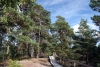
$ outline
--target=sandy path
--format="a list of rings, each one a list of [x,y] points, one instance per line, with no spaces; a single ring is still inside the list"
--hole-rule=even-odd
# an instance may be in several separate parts
[[[31,58],[33,59],[23,60],[18,62],[23,66],[21,67],[52,67],[50,63],[49,63],[47,58],[41,58],[35,59],[37,58]]]

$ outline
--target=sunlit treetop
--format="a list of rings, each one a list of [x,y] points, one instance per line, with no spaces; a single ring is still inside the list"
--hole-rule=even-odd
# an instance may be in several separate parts
[[[4,6],[8,7],[12,7],[13,8],[17,7],[18,4],[24,4],[28,3],[35,2],[35,0],[0,0],[0,7],[4,7]]]

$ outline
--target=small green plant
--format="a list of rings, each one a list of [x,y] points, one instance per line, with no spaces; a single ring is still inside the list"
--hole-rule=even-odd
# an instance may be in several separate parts
[[[22,67],[20,64],[19,65],[17,61],[9,60],[8,65],[7,67]]]
[[[97,67],[100,67],[100,63],[99,64],[98,62]]]
[[[0,61],[3,61],[6,57],[6,53],[4,52],[0,52]]]

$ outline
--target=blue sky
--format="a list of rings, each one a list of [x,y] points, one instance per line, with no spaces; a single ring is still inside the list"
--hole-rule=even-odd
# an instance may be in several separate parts
[[[54,23],[56,20],[56,16],[60,15],[60,16],[64,17],[71,27],[74,28],[74,32],[75,30],[76,32],[79,25],[79,21],[80,23],[81,18],[86,19],[88,22],[88,26],[89,24],[91,28],[96,29],[98,28],[94,25],[94,22],[93,24],[90,18],[91,17],[95,14],[98,14],[98,12],[93,11],[89,6],[89,4],[90,0],[37,0],[37,3],[42,5],[45,9],[51,12],[51,21]]]

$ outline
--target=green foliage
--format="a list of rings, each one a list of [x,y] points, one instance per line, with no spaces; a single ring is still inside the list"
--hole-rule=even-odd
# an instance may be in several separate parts
[[[75,42],[74,40],[74,44],[76,44],[73,48],[75,51],[74,50],[75,54],[79,55],[79,58],[77,59],[85,61],[87,64],[95,64],[94,60],[98,59],[96,58],[98,57],[93,56],[97,54],[97,50],[96,43],[99,41],[97,40],[98,38],[96,34],[98,34],[96,32],[98,31],[94,30],[91,30],[87,24],[87,21],[83,19],[81,19],[80,25],[78,29],[80,30],[75,33],[77,33],[74,38]]]
[[[32,39],[27,36],[20,35],[19,34],[18,39],[20,42],[30,44],[30,43],[36,45],[37,45],[37,42],[33,41]]]
[[[2,51],[0,53],[0,61],[7,59],[6,58],[6,53]]]
[[[100,0],[90,0],[90,4],[89,4],[91,8],[95,11],[100,12]],[[100,28],[100,16],[99,15],[95,15],[91,18],[96,25],[99,26],[99,30]]]
[[[69,52],[69,45],[70,45],[73,34],[74,34],[72,28],[70,28],[69,24],[64,20],[66,19],[60,16],[57,16],[57,20],[52,26],[51,32],[52,34],[53,39],[52,42],[53,46],[55,46],[54,51],[56,51],[57,55],[62,58],[63,57],[64,58],[68,58],[70,53]]]
[[[100,12],[100,0],[90,0],[90,4],[89,4],[91,8],[95,11],[96,11]]]
[[[97,67],[100,67],[100,63],[99,64],[98,62]]]
[[[8,65],[7,67],[22,67],[18,62],[18,61],[13,60],[15,61],[11,60],[9,60]]]
[[[32,1],[32,3],[36,1],[34,0],[15,0],[17,1],[13,0],[8,0],[10,1],[6,0],[0,0],[0,6],[3,7],[3,6],[15,8],[17,9],[17,5],[20,4],[22,5],[27,3],[31,3]]]
[[[21,8],[23,9],[25,7],[21,7],[32,3],[35,1],[33,0],[19,0],[21,1],[17,0],[19,1],[9,0],[10,1],[4,0],[0,0],[0,9],[2,9],[2,14],[0,14],[1,15],[3,16],[0,16],[0,24],[3,26],[0,26],[0,33],[1,31],[3,35],[0,37],[4,37],[4,39],[2,39],[2,43],[7,42],[5,46],[6,46],[8,50],[7,50],[10,56],[15,55],[14,56],[18,53],[20,53],[20,51],[18,49],[18,45],[19,43],[23,43],[32,44],[36,46],[37,44],[37,42],[32,40],[30,37],[30,32],[33,31],[34,27],[34,23],[33,21],[28,14],[24,14],[24,10],[22,14],[22,12],[18,12],[22,9]],[[13,50],[15,48],[13,48],[9,49],[8,44],[11,48],[12,43],[14,45],[12,46],[17,48],[16,49],[14,52],[16,52],[16,54],[14,54],[13,51],[11,53],[11,55],[10,54],[10,50],[11,50]],[[6,33],[4,35],[3,33],[4,29]],[[28,5],[30,6],[32,5]],[[4,46],[3,44],[2,46]],[[1,45],[0,47],[1,49]],[[21,34],[23,35],[20,35]]]
[[[5,59],[5,56],[7,56],[10,58],[14,58],[23,56],[23,57],[28,55],[30,57],[35,57],[40,55],[43,54],[43,57],[47,57],[53,53],[54,51],[60,58],[61,59],[65,59],[67,58],[77,60],[85,61],[90,64],[94,64],[96,60],[100,58],[100,46],[96,47],[96,43],[100,40],[97,37],[98,35],[96,30],[91,30],[87,24],[87,21],[83,19],[81,19],[79,30],[75,36],[73,30],[63,17],[59,16],[57,16],[57,19],[55,23],[51,24],[50,13],[50,12],[46,10],[40,5],[36,3],[35,2],[34,4],[35,0],[0,0],[0,9],[2,9],[0,12],[0,38],[2,46],[0,46],[1,49],[4,45],[5,47],[0,53],[0,59]],[[93,10],[100,12],[99,5],[99,0],[90,0],[90,7],[94,9]],[[100,26],[99,20],[100,22],[100,16],[95,15],[92,19],[97,26]],[[16,61],[14,61],[10,60],[9,63],[8,67],[20,67],[20,65],[18,65]],[[8,52],[9,54],[6,53]],[[96,54],[96,58],[95,56]],[[98,60],[97,62],[99,62]]]

